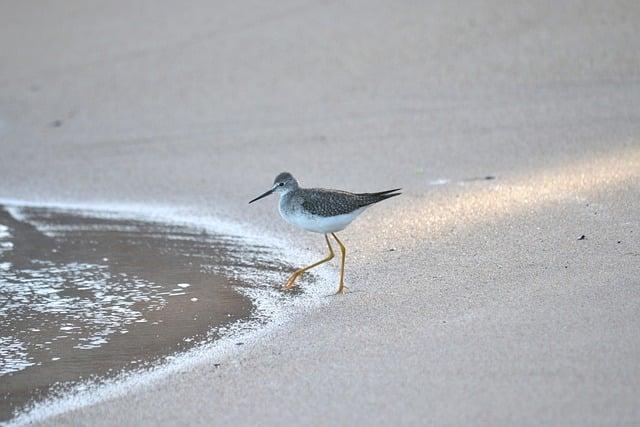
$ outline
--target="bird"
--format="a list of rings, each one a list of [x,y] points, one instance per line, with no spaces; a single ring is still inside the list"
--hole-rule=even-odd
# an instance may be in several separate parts
[[[341,240],[337,237],[336,233],[344,229],[365,210],[372,205],[381,201],[400,195],[401,188],[371,193],[354,193],[338,190],[319,188],[302,188],[292,174],[288,172],[282,172],[276,176],[271,188],[259,196],[251,200],[249,204],[275,193],[279,196],[279,213],[284,220],[297,227],[307,231],[323,234],[329,251],[328,255],[321,260],[310,265],[295,270],[284,285],[282,289],[287,290],[294,288],[297,279],[305,272],[329,261],[334,258],[335,254],[329,239],[329,234],[337,243],[341,252],[340,279],[337,294],[344,294],[348,288],[344,285],[344,276],[346,253],[346,248]]]

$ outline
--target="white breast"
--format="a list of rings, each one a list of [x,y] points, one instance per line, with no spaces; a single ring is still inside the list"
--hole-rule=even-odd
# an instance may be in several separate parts
[[[308,231],[326,234],[326,233],[337,232],[342,230],[364,211],[367,207],[362,207],[348,214],[326,217],[315,215],[310,215],[299,211],[285,212],[281,209],[279,209],[281,217],[293,225]]]

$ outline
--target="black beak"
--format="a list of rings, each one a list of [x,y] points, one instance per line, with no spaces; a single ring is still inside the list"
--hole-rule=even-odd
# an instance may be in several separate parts
[[[270,195],[271,194],[275,191],[275,188],[273,188],[271,189],[259,196],[249,202],[249,204],[250,204],[258,200]]]

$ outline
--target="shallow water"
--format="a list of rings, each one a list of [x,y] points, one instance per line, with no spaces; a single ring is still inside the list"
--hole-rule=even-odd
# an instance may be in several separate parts
[[[268,248],[247,244],[243,239],[211,234],[194,227],[120,218],[97,212],[92,213],[47,208],[0,206],[0,421],[10,419],[17,410],[29,402],[43,398],[54,390],[91,377],[107,378],[127,369],[136,368],[216,337],[216,328],[250,317],[252,312],[252,302],[234,290],[234,286],[249,286],[237,280],[237,272],[249,268],[267,275],[285,267],[270,258]]]

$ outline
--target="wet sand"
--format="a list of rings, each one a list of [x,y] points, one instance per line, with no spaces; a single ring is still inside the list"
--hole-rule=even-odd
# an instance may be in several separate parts
[[[247,206],[247,201],[266,190],[277,173],[289,169],[303,184],[363,192],[403,187],[403,195],[369,210],[340,235],[348,249],[346,284],[353,292],[342,298],[323,298],[320,306],[303,307],[260,336],[155,382],[97,402],[75,402],[41,424],[348,425],[637,425],[640,419],[637,398],[640,385],[639,294],[640,131],[639,38],[640,7],[633,1],[512,2],[483,0],[470,2],[225,2],[106,4],[14,2],[0,5],[0,48],[1,196],[39,201],[136,203],[169,207],[253,227],[265,239],[280,238],[298,257],[295,264],[314,261],[324,254],[323,238],[294,230],[279,219],[273,199]],[[315,285],[303,279],[304,289],[334,289],[335,264],[320,269],[327,277]],[[287,278],[284,274],[267,279],[273,287]],[[486,175],[494,180],[466,181]]]
[[[253,315],[252,302],[233,287],[248,285],[232,275],[249,267],[267,272],[279,267],[276,263],[265,264],[260,258],[265,249],[249,245],[240,238],[212,234],[202,229],[181,225],[119,218],[113,212],[92,212],[17,206],[0,206],[0,223],[3,231],[0,278],[0,315],[4,319],[0,331],[0,421],[5,421],[28,403],[52,397],[53,389],[58,394],[84,380],[104,381],[130,370],[153,365],[164,358],[216,339],[221,328]]]

